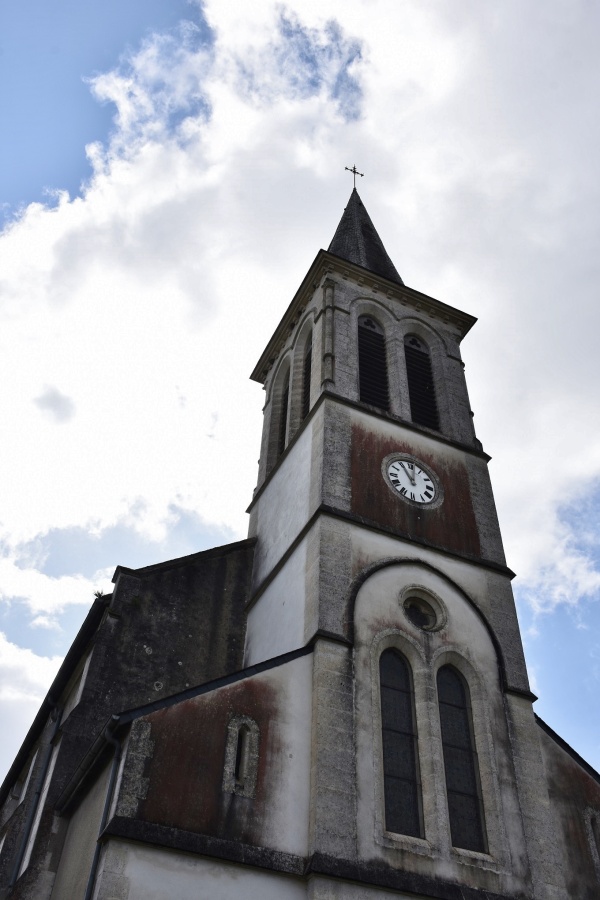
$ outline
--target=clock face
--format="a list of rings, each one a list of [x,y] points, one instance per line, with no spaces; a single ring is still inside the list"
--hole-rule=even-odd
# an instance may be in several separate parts
[[[433,478],[428,471],[413,459],[396,457],[387,463],[385,470],[391,486],[405,499],[421,504],[429,504],[438,499],[439,491]]]

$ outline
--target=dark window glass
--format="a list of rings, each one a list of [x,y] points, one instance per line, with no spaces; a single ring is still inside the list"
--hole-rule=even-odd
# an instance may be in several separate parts
[[[302,420],[309,414],[310,405],[311,367],[312,363],[312,334],[307,343],[303,365],[302,403]]]
[[[430,630],[434,628],[437,623],[437,617],[435,612],[431,605],[421,597],[409,597],[404,602],[403,607],[409,620],[416,626],[424,630]]]
[[[237,784],[242,784],[244,780],[247,759],[249,730],[246,726],[242,725],[239,730],[237,741],[235,765],[235,780]]]
[[[368,316],[361,316],[358,321],[359,388],[360,400],[385,411],[389,411],[389,394],[386,355],[385,336],[381,327],[375,320]]]
[[[450,665],[440,668],[437,677],[438,696],[452,846],[485,853],[484,823],[477,758],[473,737],[468,690],[461,675]]]
[[[397,651],[389,649],[380,656],[380,675],[384,776],[384,793],[386,830],[400,834],[422,837],[421,796],[418,769],[417,746],[413,694],[410,671],[407,663]]]
[[[405,355],[412,422],[434,429],[439,431],[439,421],[430,356],[426,344],[413,335],[405,337]]]
[[[281,398],[278,441],[278,457],[284,452],[286,442],[287,422],[288,417],[289,395],[290,377],[288,372],[285,377]]]

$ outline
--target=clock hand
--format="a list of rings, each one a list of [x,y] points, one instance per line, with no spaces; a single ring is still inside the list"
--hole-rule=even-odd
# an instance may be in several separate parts
[[[416,481],[413,475],[411,475],[409,471],[406,467],[402,461],[400,461],[400,464],[406,473],[412,485],[414,486],[416,485]]]

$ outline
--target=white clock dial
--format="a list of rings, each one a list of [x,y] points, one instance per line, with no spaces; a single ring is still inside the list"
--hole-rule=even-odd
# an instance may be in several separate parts
[[[392,486],[399,494],[407,499],[420,503],[427,504],[432,502],[436,499],[437,493],[436,485],[430,475],[417,463],[408,459],[395,459],[387,465],[387,475]]]

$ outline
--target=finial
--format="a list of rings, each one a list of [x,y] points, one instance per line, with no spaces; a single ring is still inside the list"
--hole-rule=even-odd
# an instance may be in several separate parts
[[[353,174],[354,180],[354,189],[356,186],[356,175],[359,175],[360,177],[364,177],[364,173],[359,173],[354,163],[353,168],[345,167],[345,170],[350,172]]]

